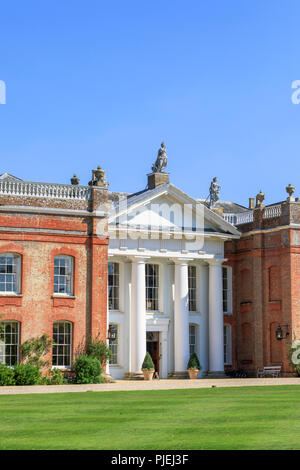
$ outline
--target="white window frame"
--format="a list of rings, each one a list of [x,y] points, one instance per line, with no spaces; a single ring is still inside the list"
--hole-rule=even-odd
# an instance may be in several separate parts
[[[0,253],[0,295],[4,295],[15,294],[17,295],[21,293],[21,255],[16,253],[7,252],[5,253]],[[12,257],[14,261],[8,265],[7,260]],[[1,258],[5,258],[5,262],[1,264]],[[5,266],[8,267],[9,265],[9,269],[5,270]],[[11,290],[8,286],[12,285]],[[15,284],[15,288],[13,288],[13,284]],[[4,289],[1,287],[4,286]]]
[[[16,321],[12,321],[6,320],[1,322],[4,327],[4,333],[0,335],[0,364],[5,364],[11,367],[13,367],[19,363],[20,336],[20,322]],[[6,326],[13,324],[17,325],[17,332],[15,333],[10,332],[10,333],[6,332]],[[17,335],[17,343],[13,342],[7,343],[5,341],[7,335]],[[16,346],[17,350],[17,351],[16,355],[12,355],[11,352],[11,348]],[[6,348],[9,347],[10,353],[6,355]],[[11,359],[12,357],[16,357],[16,361],[12,363]],[[9,357],[9,361],[5,360]],[[2,339],[4,336],[4,340]]]
[[[198,325],[193,323],[190,323],[189,326],[189,353],[190,357],[191,355],[194,351],[197,355],[198,357],[198,340],[197,342],[198,334]],[[191,337],[194,337],[194,343],[191,342]],[[194,333],[191,332],[192,328],[194,328]],[[193,349],[192,351],[192,347],[193,345]]]
[[[52,366],[53,368],[64,369],[70,369],[72,366],[72,362],[73,340],[73,325],[71,322],[62,320],[60,321],[53,322],[52,328],[53,330],[52,334],[53,334],[52,358]],[[69,355],[69,359],[68,364],[54,364],[53,358],[61,356],[65,357],[67,355],[63,354],[54,354],[54,348],[57,347],[57,348],[61,347],[66,348],[64,347],[69,346],[70,350]],[[62,333],[57,333],[59,336],[60,334],[64,336],[64,342],[62,343],[55,343],[54,340],[54,325],[57,324],[64,324],[64,332]],[[70,325],[70,333],[66,333],[65,330],[65,326],[66,324]],[[65,343],[65,337],[66,335],[70,335],[70,343]]]
[[[145,305],[147,313],[148,312],[159,312],[160,306],[160,276],[161,266],[157,263],[146,263],[145,266],[145,301],[146,305]],[[147,266],[154,266],[157,270],[156,277],[157,281],[157,285],[155,286],[147,286],[147,281],[149,277],[151,276],[147,274]],[[149,300],[148,299],[147,292],[148,294],[148,289],[154,289],[155,294],[154,299],[154,303],[156,303],[157,308],[151,309],[153,308],[148,308],[147,304]],[[153,302],[153,298],[151,301]]]
[[[197,267],[194,265],[189,265],[188,268],[188,301],[189,311],[192,312],[196,312],[197,310]],[[195,285],[191,287],[191,280],[194,279]],[[194,294],[194,299],[191,299],[191,295],[192,291]],[[191,271],[193,271],[193,275],[191,277],[190,274]],[[193,301],[193,305],[194,304],[192,309],[190,308]]]
[[[222,266],[222,297],[223,313],[229,315],[233,314],[232,313],[232,268],[229,266]],[[227,286],[225,290],[224,286],[224,273],[226,273],[226,276]],[[225,301],[227,305],[227,309],[223,307],[225,306],[224,305]]]
[[[232,328],[230,324],[224,324],[223,332],[224,338],[224,365],[232,365]]]
[[[120,281],[121,277],[120,275],[121,271],[121,267],[119,262],[111,261],[109,261],[108,266],[108,307],[109,311],[120,311],[120,300],[121,302],[120,295]],[[109,265],[117,265],[118,267],[118,273],[112,273],[111,276],[113,276],[113,280],[114,278],[113,284],[109,284],[109,275],[110,277],[109,270]],[[112,297],[113,301],[113,308],[110,307],[110,294],[109,289],[112,288],[113,293],[113,289],[117,289],[117,295],[116,297]],[[118,301],[115,303],[114,305],[114,301]]]
[[[112,345],[115,346],[116,348],[116,353],[113,353],[116,358],[116,362],[109,362],[109,366],[113,366],[111,367],[118,366],[119,364],[119,352],[120,342],[120,338],[119,331],[120,333],[120,328],[119,324],[111,322],[109,324],[109,328],[113,327],[114,328],[116,329],[116,334],[117,332],[116,339],[117,340],[113,340],[109,339],[109,347],[111,348]],[[112,340],[114,343],[112,344]]]
[[[74,296],[74,257],[69,255],[56,255],[54,258],[54,268],[53,287],[53,291],[54,295],[70,296]],[[60,266],[60,264],[56,265],[56,260],[60,261],[61,260],[70,261],[70,266]],[[62,291],[56,290],[56,286],[59,287],[64,285],[66,286],[66,290]],[[70,271],[65,274],[61,274],[59,271],[64,268]],[[65,282],[60,282],[61,279]],[[68,289],[68,284],[69,286],[69,292]]]

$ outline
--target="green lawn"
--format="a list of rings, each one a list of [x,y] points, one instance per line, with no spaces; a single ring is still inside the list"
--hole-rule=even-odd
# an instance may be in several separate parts
[[[221,388],[160,391],[114,392],[94,392],[55,394],[0,396],[0,449],[155,449],[175,449],[300,449],[300,386],[267,386],[265,387]]]

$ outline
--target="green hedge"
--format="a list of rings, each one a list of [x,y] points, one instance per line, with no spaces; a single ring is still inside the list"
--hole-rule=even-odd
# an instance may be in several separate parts
[[[16,385],[32,385],[41,384],[42,382],[42,375],[39,367],[28,363],[24,364],[19,364],[14,367],[14,371],[15,381]]]
[[[0,386],[6,386],[15,385],[15,377],[14,370],[3,364],[0,364]]]
[[[101,376],[102,368],[99,359],[83,354],[78,356],[74,363],[75,380],[77,384],[87,384],[100,383],[104,382]]]

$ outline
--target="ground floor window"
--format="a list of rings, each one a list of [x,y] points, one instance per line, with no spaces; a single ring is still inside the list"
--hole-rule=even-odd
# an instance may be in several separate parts
[[[231,325],[224,325],[224,364],[226,365],[230,365],[232,364],[231,349]]]
[[[19,360],[19,330],[20,332],[19,322],[10,322],[6,321],[2,323],[3,327],[3,331],[0,335],[0,363],[5,364],[9,366],[13,366],[17,364]]]
[[[118,334],[118,325],[114,324],[110,324],[109,329],[109,345],[112,355],[110,362],[111,365],[117,365],[118,363],[118,339],[119,341]]]
[[[197,326],[192,324],[190,324],[189,327],[189,347],[190,355],[194,353],[197,353],[197,337],[196,339]]]
[[[60,321],[53,324],[53,340],[52,363],[53,366],[62,367],[71,367],[72,351],[72,323],[64,321]]]

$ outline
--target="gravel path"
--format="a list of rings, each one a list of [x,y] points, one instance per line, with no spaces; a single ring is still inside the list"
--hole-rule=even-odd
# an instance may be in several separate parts
[[[262,378],[258,379],[254,378],[242,379],[208,379],[186,380],[176,380],[128,381],[122,380],[107,384],[85,385],[63,385],[41,386],[37,385],[33,386],[6,386],[0,387],[0,395],[34,394],[47,393],[87,392],[90,391],[100,392],[111,391],[127,391],[150,390],[192,389],[199,388],[211,388],[212,386],[223,387],[261,386],[268,385],[300,385],[300,377],[294,378]]]

